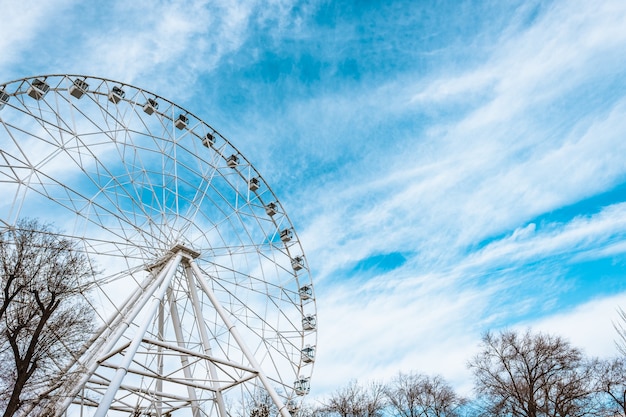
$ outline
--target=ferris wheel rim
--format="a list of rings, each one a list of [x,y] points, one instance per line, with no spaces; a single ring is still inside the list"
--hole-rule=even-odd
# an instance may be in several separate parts
[[[17,84],[29,83],[31,84],[36,80],[43,80],[44,84],[49,79],[61,78],[61,82],[64,80],[80,79],[85,80],[96,80],[105,83],[117,84],[121,88],[132,89],[139,94],[152,96],[155,99],[165,103],[173,109],[177,109],[180,113],[192,118],[208,128],[215,135],[225,142],[228,146],[234,150],[236,155],[245,161],[250,170],[254,172],[254,178],[257,178],[264,186],[264,192],[271,197],[268,202],[276,205],[280,211],[282,217],[282,221],[293,235],[290,239],[292,247],[296,246],[303,255],[302,247],[295,229],[282,205],[271,188],[252,164],[239,150],[234,144],[215,129],[191,112],[170,100],[134,85],[96,76],[91,76],[76,74],[49,74],[27,77],[0,84],[0,92],[7,92],[7,87]],[[300,260],[304,263],[301,266],[304,270],[308,279],[306,284],[310,283],[310,272],[305,258]],[[289,247],[286,247],[285,250],[290,258],[295,258],[291,254]],[[140,103],[130,101],[130,99],[121,99],[135,105],[140,105]],[[10,220],[0,219],[1,223],[10,224]],[[313,309],[316,313],[315,302],[315,298],[312,299]],[[2,110],[0,110],[0,122],[2,122]],[[13,96],[17,95],[17,91],[8,95]],[[295,278],[296,282],[300,282],[296,273]],[[302,363],[299,364],[298,369],[302,368]],[[55,93],[58,93],[57,89],[52,89]],[[20,91],[20,94],[25,94],[25,91]],[[131,241],[126,243],[133,246]],[[227,251],[228,247],[222,250]],[[315,328],[315,335],[318,333]],[[70,103],[71,107],[75,105]],[[1,226],[0,230],[4,230]]]
[[[286,211],[276,195],[262,175],[237,147],[225,136],[220,133],[219,131],[192,112],[170,100],[149,90],[134,86],[134,84],[126,83],[103,77],[80,74],[71,74],[53,73],[51,74],[44,74],[36,75],[15,79],[11,81],[0,83],[0,91],[6,91],[6,86],[31,80],[46,79],[56,77],[80,79],[93,79],[116,84],[122,87],[129,87],[163,101],[176,108],[186,115],[194,117],[198,121],[202,123],[212,130],[212,133],[218,136],[232,148],[236,151],[238,157],[242,158],[248,163],[250,168],[256,173],[255,177],[264,184],[273,198],[269,203],[279,206],[281,214],[288,224],[299,246],[301,246],[296,230]],[[11,96],[15,95],[15,93],[8,95]]]

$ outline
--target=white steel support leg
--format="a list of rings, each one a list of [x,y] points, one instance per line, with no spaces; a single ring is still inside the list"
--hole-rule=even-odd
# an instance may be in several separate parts
[[[282,417],[292,417],[275,390],[271,385],[261,368],[256,359],[248,348],[239,334],[237,329],[231,321],[229,316],[219,302],[203,277],[203,273],[192,259],[189,263],[195,275],[196,279],[216,310],[216,311],[241,349],[252,367],[257,370],[260,379],[263,385],[277,407]]]
[[[152,322],[163,299],[166,291],[169,287],[174,275],[183,255],[181,250],[175,256],[173,260],[167,263],[167,272],[159,288],[153,295],[153,299],[143,323],[138,329],[123,359],[109,385],[93,417],[105,417],[114,398],[131,364],[143,338],[145,333]]]
[[[195,282],[193,276],[193,271],[190,267],[186,267],[185,270],[189,291],[195,315],[205,354],[211,356],[212,354],[209,335],[208,334],[204,320]],[[228,417],[226,410],[222,393],[219,386],[217,369],[213,362],[209,362],[209,372],[215,391],[218,410],[220,417]]]
[[[170,314],[178,346],[183,348],[187,347],[185,345],[180,318],[177,307],[176,302],[173,297],[171,289],[168,289],[167,294],[170,306]],[[193,417],[200,417],[200,410],[195,389],[191,386],[186,386],[191,403],[192,413]],[[180,352],[180,359],[185,379],[189,381],[193,379],[189,366],[189,361],[186,354]]]
[[[164,339],[164,304],[165,303],[161,302],[159,307],[158,316],[158,332],[157,339],[162,343]],[[156,390],[159,394],[157,395],[156,400],[157,415],[160,417],[162,414],[162,400],[163,398],[161,393],[163,392],[163,380],[160,378],[158,378],[156,382]],[[157,350],[157,373],[159,377],[163,377],[163,372],[164,366],[163,347],[158,345]]]
[[[129,297],[116,316],[112,317],[104,328],[97,333],[98,338],[94,344],[85,352],[85,356],[80,358],[79,363],[82,369],[79,370],[82,376],[70,389],[60,407],[55,407],[55,416],[60,417],[93,374],[98,366],[97,360],[100,355],[110,351],[146,304],[165,278],[168,269],[167,264],[156,276],[148,277],[136,291]],[[104,335],[106,329],[110,330],[109,334]]]

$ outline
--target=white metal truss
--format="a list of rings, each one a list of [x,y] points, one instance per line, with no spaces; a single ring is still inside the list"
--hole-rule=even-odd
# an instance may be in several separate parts
[[[204,274],[193,260],[198,254],[178,244],[165,260],[151,271],[155,279],[149,299],[144,295],[127,317],[117,321],[117,326],[110,329],[107,345],[100,350],[98,357],[86,354],[87,362],[80,364],[84,371],[82,379],[74,386],[69,398],[76,396],[71,402],[82,403],[89,400],[89,392],[101,393],[106,388],[99,402],[94,417],[105,417],[110,409],[131,413],[138,409],[132,404],[143,403],[141,412],[162,416],[184,407],[191,407],[193,417],[206,416],[204,402],[214,402],[221,416],[227,417],[222,392],[236,385],[257,377],[271,397],[283,417],[290,417],[289,411],[262,370],[232,321],[207,283],[211,278]],[[198,290],[210,300],[226,327],[241,349],[247,362],[243,363],[228,362],[211,356],[210,339],[203,321],[195,322],[196,329],[184,328],[177,306],[182,300],[175,300],[172,282],[180,270],[184,270],[187,287],[185,293],[193,307],[194,313],[201,313],[203,306],[199,303]],[[141,312],[145,313],[143,320],[130,341],[116,347],[124,332],[120,331]],[[135,362],[135,356],[151,349],[147,346],[156,346],[157,372]],[[201,384],[191,373],[191,363],[197,365],[202,361],[209,374],[207,380]],[[197,332],[203,343],[190,350],[184,338],[185,332]],[[167,340],[163,328],[165,315],[171,320],[175,340]],[[157,321],[160,329],[158,340],[145,338],[149,327]],[[177,357],[181,363],[165,371],[163,357]],[[115,370],[112,378],[102,378],[98,373],[100,367]],[[123,384],[128,373],[130,380],[135,376],[140,377],[142,385]],[[198,391],[211,392],[209,396],[198,395]]]
[[[124,83],[95,77],[68,75],[45,75],[0,84],[0,226],[0,232],[18,227],[20,219],[37,218],[43,223],[52,223],[87,256],[99,272],[85,287],[84,302],[92,307],[96,331],[87,335],[81,350],[69,349],[57,363],[60,387],[22,408],[23,415],[196,417],[248,416],[268,396],[275,411],[285,417],[297,408],[300,397],[309,391],[317,334],[315,297],[306,259],[294,228],[279,201],[261,175],[228,139],[190,112],[160,96]]]

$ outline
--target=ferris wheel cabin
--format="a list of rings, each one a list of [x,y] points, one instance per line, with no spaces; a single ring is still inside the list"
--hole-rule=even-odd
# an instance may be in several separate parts
[[[83,80],[79,79],[75,79],[69,89],[70,95],[78,99],[80,99],[87,90],[88,90],[89,86],[87,82]]]
[[[115,86],[114,86],[108,96],[109,101],[113,102],[111,103],[118,104],[125,96],[125,92],[123,91],[121,87]]]
[[[301,350],[302,354],[302,360],[306,363],[310,363],[314,362],[315,358],[315,346],[307,345],[306,346],[306,347]]]
[[[270,216],[274,216],[277,212],[277,208],[276,203],[272,202],[270,202],[265,208],[266,214]]]
[[[203,145],[208,148],[212,147],[215,143],[215,138],[211,133],[207,133],[203,139],[202,140]]]
[[[298,256],[291,260],[291,265],[294,270],[294,271],[298,271],[304,268],[304,260],[302,256]]]
[[[308,314],[310,315],[307,315],[302,318],[302,322],[304,330],[315,330],[316,328],[316,319],[315,315],[314,315]]]
[[[281,241],[285,242],[289,242],[293,237],[293,232],[289,229],[285,229],[280,232],[280,237]]]
[[[143,107],[143,110],[146,114],[151,115],[157,110],[158,110],[158,103],[156,100],[149,98]]]
[[[251,191],[255,191],[259,189],[260,187],[260,182],[258,178],[254,177],[249,180],[249,190]]]
[[[9,100],[9,96],[4,90],[0,89],[0,110],[2,110]]]
[[[305,285],[299,288],[299,295],[302,301],[307,300],[308,300],[312,298],[313,296],[312,287],[309,285]]]
[[[187,116],[183,114],[180,114],[174,123],[176,128],[177,128],[180,130],[181,130],[188,126],[187,125],[189,120]]]
[[[294,388],[297,394],[298,395],[302,396],[308,394],[310,391],[310,378],[305,378],[307,377],[300,376],[300,378],[294,382]]]
[[[238,165],[239,161],[239,158],[236,156],[238,155],[233,154],[227,159],[227,163],[228,167],[233,168],[234,168]]]
[[[41,80],[35,79],[32,83],[27,92],[29,96],[37,100],[42,99],[46,95],[50,88],[48,84]]]

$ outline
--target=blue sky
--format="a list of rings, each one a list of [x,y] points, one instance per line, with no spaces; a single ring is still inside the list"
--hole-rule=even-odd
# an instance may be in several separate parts
[[[402,369],[441,374],[466,393],[471,385],[466,365],[485,330],[531,327],[563,335],[592,355],[614,356],[616,307],[626,305],[626,197],[626,30],[626,4],[622,1],[307,1],[113,1],[100,3],[60,0],[41,2],[0,0],[0,83],[38,74],[87,74],[117,80],[155,92],[192,111],[231,140],[258,169],[280,199],[296,227],[315,280],[319,323],[318,358],[312,382],[312,396],[317,399],[351,380],[387,379]]]

